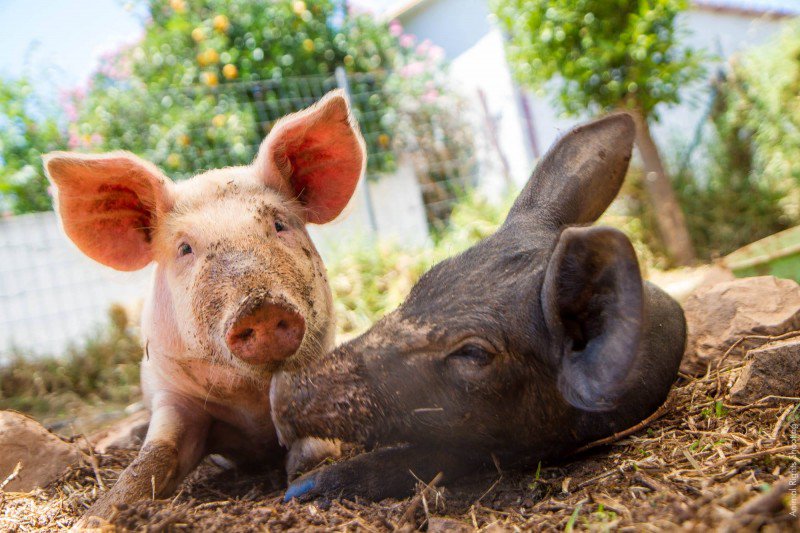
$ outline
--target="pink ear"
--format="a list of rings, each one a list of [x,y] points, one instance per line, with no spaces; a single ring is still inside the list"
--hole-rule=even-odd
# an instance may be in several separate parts
[[[130,271],[142,268],[152,261],[151,235],[159,216],[171,207],[171,181],[153,165],[131,154],[123,152],[96,155],[57,152],[45,155],[45,166],[48,177],[55,187],[56,205],[65,233],[90,258],[118,270]]]
[[[291,195],[305,206],[307,222],[320,224],[333,220],[347,205],[364,170],[366,159],[364,143],[357,126],[350,116],[349,106],[342,90],[335,90],[330,92],[312,107],[284,118],[275,125],[260,147],[255,166],[268,184]]]

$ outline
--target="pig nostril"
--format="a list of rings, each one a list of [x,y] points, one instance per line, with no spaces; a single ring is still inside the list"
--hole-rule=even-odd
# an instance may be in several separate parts
[[[288,327],[288,325],[285,320],[281,320],[277,323],[276,327],[279,329],[287,329]]]
[[[237,334],[234,336],[236,340],[242,341],[246,341],[253,336],[254,332],[253,328],[248,328]]]

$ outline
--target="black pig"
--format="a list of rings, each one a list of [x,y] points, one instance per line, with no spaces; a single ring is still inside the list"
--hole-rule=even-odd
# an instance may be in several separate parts
[[[316,365],[274,376],[271,390],[273,417],[285,446],[303,437],[336,438],[363,443],[370,447],[391,445],[307,474],[292,484],[286,497],[364,497],[372,499],[405,495],[413,489],[416,476],[428,480],[441,470],[448,481],[497,461],[504,467],[535,464],[538,460],[562,457],[585,444],[630,427],[654,412],[664,401],[677,374],[685,342],[685,321],[681,307],[658,288],[642,281],[634,250],[626,235],[609,227],[590,227],[617,195],[627,170],[636,127],[628,114],[616,114],[575,128],[554,145],[539,164],[498,232],[457,256],[439,263],[421,278],[404,303],[360,337],[340,347]]]

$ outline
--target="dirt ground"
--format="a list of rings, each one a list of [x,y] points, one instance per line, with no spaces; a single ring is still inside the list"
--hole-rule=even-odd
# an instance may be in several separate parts
[[[741,369],[741,362],[712,371],[698,380],[681,376],[660,418],[613,443],[601,445],[558,464],[543,464],[540,468],[522,472],[494,472],[446,489],[420,485],[416,496],[405,500],[387,500],[379,503],[340,501],[303,504],[282,502],[281,472],[257,475],[223,469],[206,460],[170,500],[145,501],[120,510],[106,530],[182,531],[341,530],[353,531],[422,530],[434,531],[507,530],[587,530],[660,531],[664,530],[771,531],[800,531],[794,486],[800,459],[794,444],[800,421],[798,410],[800,399],[768,397],[748,406],[728,405],[728,390]],[[29,493],[0,493],[0,531],[58,530],[69,527],[133,458],[136,450],[122,450],[94,457],[94,463],[72,470],[48,488]]]

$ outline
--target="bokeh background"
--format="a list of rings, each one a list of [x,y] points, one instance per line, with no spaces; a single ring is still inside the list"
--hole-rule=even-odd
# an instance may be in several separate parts
[[[781,267],[781,275],[799,278],[800,213],[800,3],[790,0],[189,0],[87,1],[5,0],[0,3],[0,231],[0,405],[41,415],[55,427],[73,422],[85,409],[117,410],[138,399],[138,313],[150,270],[125,275],[110,271],[81,256],[60,232],[39,157],[50,150],[105,151],[125,148],[151,160],[177,181],[205,169],[250,162],[260,141],[279,117],[310,105],[333,87],[346,90],[369,147],[368,171],[344,221],[310,231],[330,270],[341,340],[358,333],[401,301],[417,278],[434,263],[467,247],[500,225],[512,199],[548,146],[577,122],[620,108],[632,112],[639,122],[638,150],[624,192],[602,221],[624,230],[634,242],[648,277],[669,280],[715,261],[759,272]],[[744,246],[775,234],[768,253]]]

